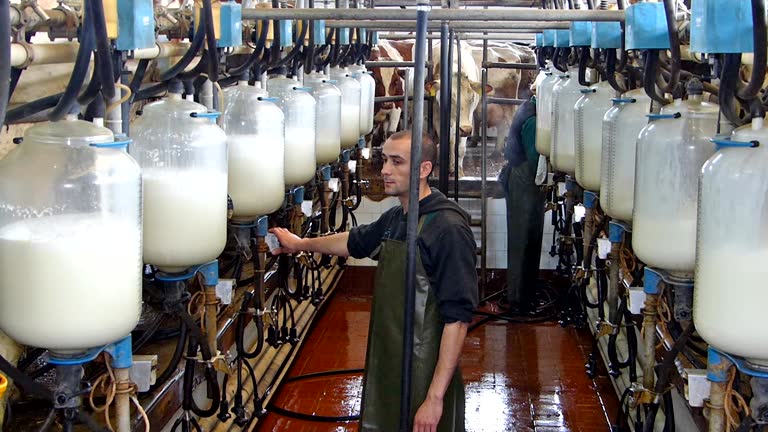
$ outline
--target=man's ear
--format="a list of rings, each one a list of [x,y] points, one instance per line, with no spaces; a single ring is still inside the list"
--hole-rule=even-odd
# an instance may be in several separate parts
[[[438,79],[437,81],[433,81],[425,83],[425,90],[427,94],[433,97],[435,97],[440,87],[440,83]]]
[[[431,161],[422,161],[420,168],[420,178],[425,178],[429,176],[432,172],[433,170],[433,166]]]
[[[474,91],[479,94],[482,94],[482,84],[477,82],[471,81],[470,80],[470,85],[473,91]],[[491,94],[493,90],[493,87],[487,84],[486,84],[485,88],[486,90],[486,94]]]

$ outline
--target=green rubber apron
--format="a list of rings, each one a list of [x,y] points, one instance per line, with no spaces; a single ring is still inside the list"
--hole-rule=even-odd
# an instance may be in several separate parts
[[[379,255],[368,341],[361,408],[361,431],[379,431],[394,432],[399,430],[405,297],[406,242],[384,239],[379,247]],[[414,324],[414,343],[411,400],[411,421],[426,397],[437,362],[443,327],[439,313],[438,304],[418,253],[416,259],[416,294]],[[464,431],[464,389],[460,370],[457,368],[444,398],[443,412],[438,428],[439,432]],[[420,218],[419,233],[426,222],[435,213],[431,213]]]

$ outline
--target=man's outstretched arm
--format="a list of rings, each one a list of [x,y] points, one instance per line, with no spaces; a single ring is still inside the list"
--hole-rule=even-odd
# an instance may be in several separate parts
[[[284,228],[273,228],[269,230],[280,240],[281,247],[273,252],[273,254],[292,253],[296,253],[302,251],[308,251],[337,256],[346,257],[350,255],[347,245],[349,233],[345,232],[322,237],[310,238],[302,238],[297,236]]]

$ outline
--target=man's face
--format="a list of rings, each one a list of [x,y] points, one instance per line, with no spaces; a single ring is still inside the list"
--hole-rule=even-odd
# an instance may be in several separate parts
[[[410,166],[410,140],[404,139],[395,140],[389,139],[383,145],[382,152],[383,164],[381,172],[384,183],[384,193],[390,196],[407,196],[409,188]]]

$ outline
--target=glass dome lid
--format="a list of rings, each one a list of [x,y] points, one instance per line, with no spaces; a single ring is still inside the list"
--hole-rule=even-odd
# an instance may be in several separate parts
[[[30,128],[25,132],[24,137],[25,141],[32,141],[40,143],[55,144],[62,144],[72,146],[78,146],[110,142],[114,141],[114,135],[109,129],[99,126],[93,123],[72,118],[67,119],[55,122],[47,122],[38,124]]]

